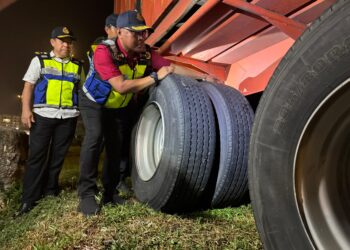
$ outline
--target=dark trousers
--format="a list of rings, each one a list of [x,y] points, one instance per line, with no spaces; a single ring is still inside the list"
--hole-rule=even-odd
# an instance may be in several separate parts
[[[105,109],[100,105],[88,99],[84,93],[80,90],[79,97],[79,106],[85,129],[85,135],[80,154],[80,175],[78,185],[78,194],[80,198],[83,198],[96,195],[97,190],[96,181],[98,174],[98,165],[102,141],[104,138],[106,155],[104,162],[102,179],[105,195],[112,195],[116,190],[120,177],[120,162],[123,155],[129,148],[125,149],[125,142],[128,138],[130,126],[130,113],[129,108],[111,109]]]
[[[60,172],[62,168],[65,156],[73,139],[76,127],[77,118],[60,119],[50,118],[46,118],[36,114],[34,114],[35,121],[30,130],[29,155],[23,178],[23,186],[22,203],[30,203],[38,201],[45,194],[57,195],[59,190],[58,181]]]

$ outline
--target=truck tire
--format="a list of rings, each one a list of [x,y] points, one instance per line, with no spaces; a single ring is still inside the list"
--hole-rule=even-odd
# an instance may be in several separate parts
[[[208,190],[208,194],[213,193],[210,206],[216,208],[231,206],[239,206],[243,197],[248,191],[248,180],[247,171],[248,159],[249,141],[254,114],[250,105],[244,96],[238,91],[228,86],[220,84],[204,83],[203,86],[212,101],[218,125],[217,144],[218,148],[215,163],[212,169],[212,174],[215,178],[211,178],[213,182],[209,187],[215,190]]]
[[[350,25],[350,0],[340,0],[311,25],[292,47],[274,73],[258,107],[252,133],[249,160],[249,187],[255,219],[265,249],[350,249],[350,243],[350,166]]]
[[[132,181],[136,197],[142,202],[146,203],[155,209],[170,213],[177,213],[191,211],[197,208],[202,197],[209,178],[214,158],[216,136],[214,115],[210,100],[203,89],[197,85],[195,80],[172,74],[167,77],[156,87],[150,92],[150,96],[137,125],[133,149],[133,158]]]

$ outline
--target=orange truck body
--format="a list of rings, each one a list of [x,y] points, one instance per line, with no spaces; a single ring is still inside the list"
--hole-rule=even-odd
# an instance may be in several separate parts
[[[114,10],[117,14],[127,10],[139,8],[148,25],[153,27],[155,31],[146,41],[149,45],[159,48],[159,52],[175,63],[186,65],[208,73],[222,80],[227,84],[237,89],[245,96],[261,92],[265,89],[274,71],[285,54],[310,23],[321,15],[323,11],[335,3],[335,0],[254,0],[250,1],[236,0],[143,0],[136,1],[132,0],[114,0]]]

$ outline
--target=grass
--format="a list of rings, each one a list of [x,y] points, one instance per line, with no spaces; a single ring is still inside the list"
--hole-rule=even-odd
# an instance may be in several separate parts
[[[29,213],[20,217],[14,217],[15,212],[19,205],[21,188],[18,184],[6,193],[5,208],[0,211],[0,249],[107,249],[263,249],[257,233],[252,212],[251,205],[235,208],[215,209],[183,215],[171,215],[158,212],[138,202],[132,197],[126,197],[128,201],[127,205],[117,207],[105,206],[99,215],[86,218],[76,211],[78,203],[76,189],[76,183],[78,174],[77,151],[71,150],[64,167],[60,180],[63,190],[58,197],[49,197],[44,199]]]

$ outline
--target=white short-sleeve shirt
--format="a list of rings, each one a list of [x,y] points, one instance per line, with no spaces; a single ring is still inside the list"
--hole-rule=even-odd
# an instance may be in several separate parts
[[[37,107],[33,109],[33,112],[41,116],[48,118],[54,118],[63,119],[75,117],[79,116],[80,113],[79,113],[78,109],[67,109],[47,107]],[[32,60],[28,68],[28,69],[23,78],[23,81],[27,82],[31,84],[36,84],[40,77],[41,67],[40,62],[38,57],[37,56],[32,59]],[[63,63],[67,63],[71,60],[69,58],[63,59],[55,57],[55,54],[51,50],[50,55],[51,57],[58,62]],[[82,71],[81,80],[85,79],[84,78],[84,73],[82,69]]]

